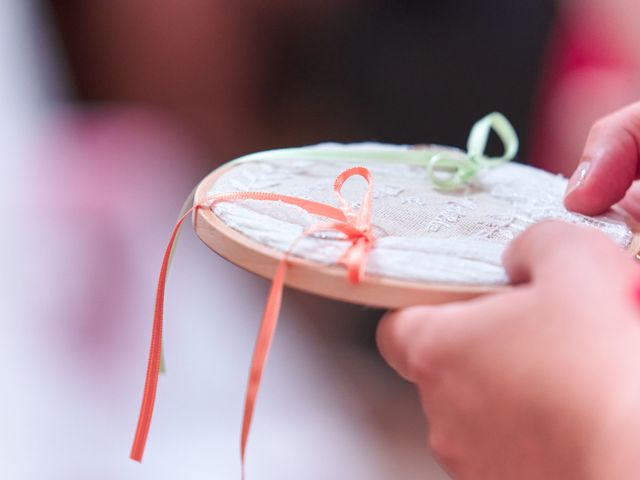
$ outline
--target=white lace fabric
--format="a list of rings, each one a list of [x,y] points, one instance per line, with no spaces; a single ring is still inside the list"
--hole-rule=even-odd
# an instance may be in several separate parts
[[[567,180],[532,167],[511,163],[483,172],[466,188],[454,191],[435,190],[427,178],[425,166],[366,160],[366,153],[405,150],[412,147],[366,143],[346,145],[330,144],[307,147],[303,151],[313,151],[313,158],[300,153],[301,149],[292,149],[275,154],[253,155],[221,176],[209,193],[256,191],[278,193],[336,205],[333,183],[339,173],[352,166],[363,165],[370,170],[374,178],[372,210],[372,220],[376,242],[367,261],[366,273],[405,280],[463,285],[499,285],[509,282],[500,261],[502,253],[509,242],[531,225],[545,219],[557,219],[601,230],[622,247],[629,247],[634,235],[621,216],[613,212],[598,217],[589,217],[568,212],[562,202]],[[298,207],[278,202],[246,200],[216,204],[213,211],[227,225],[255,241],[281,251],[287,251],[305,228],[322,220]],[[303,240],[294,251],[295,255],[325,264],[334,264],[346,247],[337,234],[327,233]],[[366,189],[365,181],[355,177],[344,184],[343,193],[356,209]],[[330,155],[335,150],[354,152],[353,159]]]

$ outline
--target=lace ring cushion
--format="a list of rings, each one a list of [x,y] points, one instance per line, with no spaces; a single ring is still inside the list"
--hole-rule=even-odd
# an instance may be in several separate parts
[[[373,176],[372,203],[372,226],[375,243],[366,261],[364,278],[357,285],[348,282],[344,267],[337,265],[337,260],[348,245],[337,232],[318,233],[299,241],[290,255],[286,277],[287,286],[328,297],[371,306],[390,308],[422,303],[438,303],[468,298],[507,287],[508,279],[501,263],[501,254],[510,241],[532,224],[547,219],[557,219],[601,230],[633,255],[640,249],[635,227],[616,211],[592,218],[567,212],[562,202],[567,180],[532,167],[511,163],[483,172],[467,187],[450,191],[437,190],[428,179],[426,163],[420,159],[444,151],[455,155],[458,150],[436,146],[415,147],[365,143],[361,144],[325,144],[308,147],[260,152],[224,165],[207,176],[197,188],[194,201],[198,203],[213,194],[248,191],[268,192],[302,198],[337,206],[333,184],[336,176],[347,168],[358,165],[366,166]],[[297,206],[276,201],[240,200],[215,204],[212,208],[197,210],[196,233],[210,248],[238,266],[267,278],[272,277],[279,261],[306,228],[323,220]],[[356,210],[368,185],[360,178],[353,177],[343,186],[342,193]]]

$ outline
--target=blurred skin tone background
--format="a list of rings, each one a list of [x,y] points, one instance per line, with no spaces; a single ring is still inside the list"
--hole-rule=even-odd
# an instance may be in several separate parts
[[[1,397],[0,472],[3,478],[42,479],[236,478],[239,474],[238,438],[247,370],[268,284],[214,256],[187,228],[182,236],[168,284],[165,339],[168,373],[160,382],[155,416],[143,465],[128,460],[143,384],[156,276],[167,237],[182,202],[196,183],[217,165],[250,151],[330,140],[464,145],[470,125],[488,111],[500,110],[512,120],[522,139],[521,160],[568,175],[577,163],[590,125],[599,117],[640,97],[637,17],[640,7],[634,0],[533,1],[271,1],[253,2],[140,0],[0,2],[0,150],[5,168],[0,178],[2,198],[1,361],[5,389]],[[413,388],[393,374],[376,353],[373,338],[379,312],[287,291],[280,324],[263,384],[248,453],[248,478],[291,478],[446,479],[427,451],[426,426]]]

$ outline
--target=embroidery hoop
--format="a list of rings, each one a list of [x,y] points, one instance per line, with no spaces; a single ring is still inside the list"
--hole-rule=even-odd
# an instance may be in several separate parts
[[[277,323],[284,285],[328,297],[371,306],[392,308],[421,303],[439,303],[465,299],[509,288],[478,284],[461,286],[440,282],[398,280],[379,275],[362,275],[375,238],[372,220],[373,176],[366,167],[352,164],[373,164],[376,151],[368,150],[357,162],[350,151],[342,172],[336,178],[332,188],[338,197],[340,207],[275,192],[248,191],[211,193],[211,189],[223,176],[242,164],[275,156],[282,159],[282,153],[292,154],[292,148],[278,151],[263,152],[238,159],[217,169],[204,179],[194,192],[193,205],[187,204],[174,228],[164,255],[158,283],[151,342],[144,393],[131,455],[133,460],[142,461],[153,412],[161,360],[164,292],[167,272],[176,238],[182,224],[192,211],[197,235],[213,250],[231,262],[247,270],[272,280],[252,360],[246,395],[241,438],[242,479],[244,475],[246,448],[260,382]],[[271,248],[240,233],[217,217],[207,205],[235,200],[276,200],[301,206],[306,210],[333,218],[333,222],[319,222],[305,228],[299,239],[324,230],[338,231],[347,237],[348,248],[338,260],[346,268],[330,266],[290,255],[298,240],[294,240],[282,251]],[[503,115],[494,112],[475,124],[470,135],[466,153],[449,147],[423,146],[404,150],[398,162],[391,161],[388,151],[382,156],[385,163],[426,167],[427,176],[438,188],[461,187],[474,179],[477,173],[511,160],[517,149],[517,136]],[[606,230],[638,260],[640,245],[637,225],[619,210],[617,218],[592,218],[570,214],[560,205],[562,181],[543,178],[534,170],[523,166],[496,175],[498,191],[490,189],[488,195],[505,198],[499,191],[511,183],[511,202],[501,205],[498,210],[513,207],[520,202],[537,215],[525,215],[528,220],[519,224],[520,230],[554,212],[551,218],[561,218]],[[367,191],[356,209],[342,196],[341,189],[346,180],[356,175],[366,179]],[[505,154],[501,157],[488,157],[483,154],[490,128],[494,128],[505,144]],[[522,185],[528,183],[528,176],[539,177],[536,185],[523,191]],[[444,270],[451,271],[451,254],[445,254]],[[407,250],[410,254],[409,263],[417,265],[416,250]],[[433,231],[414,221],[408,225],[418,225],[420,234]],[[500,268],[495,249],[491,268]],[[468,263],[456,271],[468,277]],[[415,188],[424,195],[427,187],[419,183]],[[385,170],[382,175],[392,176],[397,170]],[[474,216],[473,228],[483,224]],[[512,239],[515,232],[511,231],[502,241]],[[266,219],[258,219],[252,225],[261,225]],[[553,188],[547,192],[541,181]],[[401,225],[407,225],[406,218],[400,217]],[[394,209],[391,216],[396,217],[399,210]],[[435,271],[420,263],[430,273]],[[409,178],[415,180],[414,170]],[[617,233],[610,230],[613,223]],[[424,213],[420,205],[419,216]]]
[[[469,299],[486,294],[508,290],[510,286],[481,286],[412,281],[375,275],[365,274],[360,283],[354,284],[348,282],[344,267],[336,265],[327,265],[290,254],[285,282],[286,286],[325,297],[371,307],[390,308],[397,308],[421,304],[436,304]],[[268,279],[272,279],[275,271],[285,253],[260,243],[231,228],[209,209],[198,209],[194,216],[194,226],[197,235],[207,246],[222,257],[243,269]],[[214,185],[222,176],[241,163],[231,162],[219,167],[201,181],[194,193],[194,205],[204,201]],[[633,234],[633,239],[627,249],[631,255],[640,258],[640,227],[625,215],[626,222]],[[460,152],[450,147],[430,146],[415,146],[415,148],[440,148],[454,152]],[[244,158],[242,164],[252,160]],[[350,165],[345,162],[345,167]]]

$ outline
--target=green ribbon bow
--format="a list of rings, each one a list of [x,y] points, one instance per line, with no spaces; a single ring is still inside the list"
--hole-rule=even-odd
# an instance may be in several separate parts
[[[496,111],[485,116],[474,124],[468,137],[467,152],[451,151],[436,152],[432,150],[420,148],[396,149],[374,148],[345,148],[338,145],[333,148],[326,149],[306,148],[307,147],[281,149],[259,152],[236,159],[232,163],[241,163],[265,159],[281,159],[288,162],[292,157],[314,159],[337,159],[354,162],[359,161],[366,163],[395,163],[424,166],[427,168],[427,176],[435,188],[445,190],[460,188],[470,183],[478,173],[505,163],[513,159],[518,151],[519,143],[516,132],[505,116]],[[499,157],[487,157],[484,153],[491,129],[495,131],[504,145],[504,154]]]
[[[475,123],[470,132],[467,143],[467,153],[462,155],[446,152],[442,152],[432,156],[427,165],[427,172],[430,180],[436,188],[448,190],[462,187],[474,179],[479,172],[501,165],[513,159],[518,151],[519,143],[517,135],[513,127],[506,117],[500,113],[494,112],[487,115]],[[502,142],[504,147],[504,155],[497,157],[489,157],[484,154],[491,129],[495,131]]]

